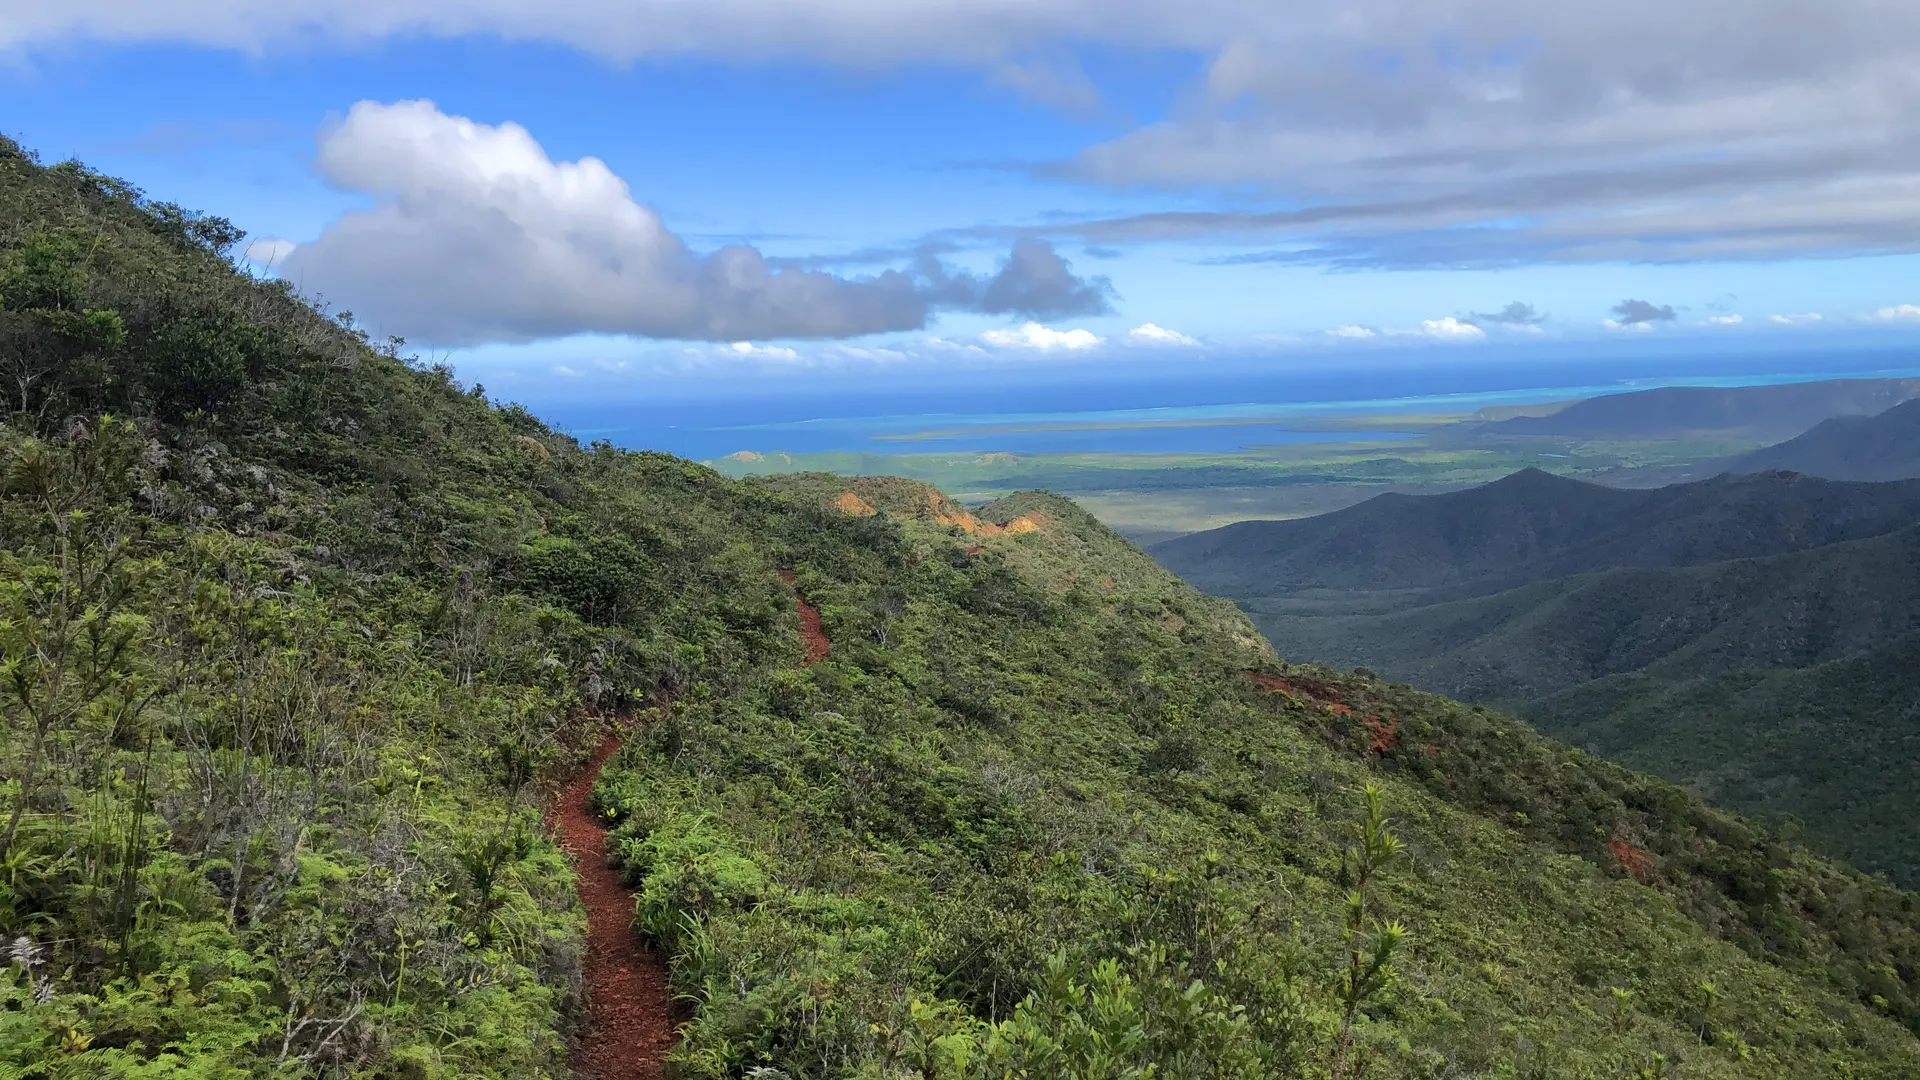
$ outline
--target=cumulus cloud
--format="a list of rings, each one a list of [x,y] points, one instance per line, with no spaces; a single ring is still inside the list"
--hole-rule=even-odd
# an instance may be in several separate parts
[[[1716,326],[1730,326],[1741,325],[1744,321],[1743,317],[1738,314],[1708,316],[1703,320],[1704,324]]]
[[[1824,321],[1824,316],[1818,313],[1803,313],[1801,314],[1776,314],[1769,317],[1770,322],[1782,325],[1807,325]]]
[[[929,256],[923,256],[917,268],[927,281],[926,295],[936,303],[991,314],[1014,314],[1034,317],[1105,314],[1111,310],[1112,287],[1106,277],[1080,278],[1072,273],[1070,264],[1044,240],[1024,238],[1014,242],[1010,254],[994,275],[983,278],[968,272],[948,269]]]
[[[1158,326],[1152,323],[1146,323],[1131,329],[1128,333],[1129,339],[1137,343],[1156,345],[1168,345],[1194,347],[1199,345],[1198,340],[1186,334]]]
[[[1920,322],[1920,305],[1912,304],[1902,304],[1894,306],[1880,308],[1875,312],[1873,317],[1881,321],[1900,322]]]
[[[987,345],[999,348],[1013,348],[1052,351],[1056,350],[1077,351],[1093,348],[1103,343],[1103,339],[1083,328],[1061,331],[1049,328],[1037,322],[1028,322],[1016,329],[990,330],[980,334],[980,340]]]
[[[742,341],[732,343],[726,347],[730,354],[740,357],[786,360],[799,360],[799,354],[794,348],[779,346],[764,346],[749,342]]]
[[[921,328],[940,307],[1035,316],[1104,310],[1111,290],[1103,278],[1084,282],[1043,240],[1021,240],[998,273],[985,278],[952,271],[925,257],[913,273],[895,268],[858,278],[771,264],[756,248],[740,244],[695,253],[598,158],[555,163],[526,129],[510,122],[495,127],[442,113],[431,101],[361,102],[322,135],[315,164],[335,187],[374,196],[374,206],[341,216],[314,240],[283,254],[279,275],[354,311],[375,328],[438,344],[531,340],[586,332],[730,342],[770,338],[834,338]]]
[[[1326,330],[1326,334],[1336,338],[1350,340],[1363,340],[1373,338],[1377,336],[1375,331],[1367,327],[1355,325],[1345,325]]]
[[[1614,317],[1609,323],[1616,323],[1622,326],[1648,326],[1657,322],[1673,322],[1677,317],[1676,309],[1670,305],[1656,305],[1648,301],[1637,299],[1626,299],[1615,305],[1611,310]]]
[[[1430,337],[1453,341],[1472,341],[1484,339],[1486,335],[1485,331],[1475,324],[1452,317],[1447,317],[1439,319],[1424,320],[1421,325],[1420,333]]]

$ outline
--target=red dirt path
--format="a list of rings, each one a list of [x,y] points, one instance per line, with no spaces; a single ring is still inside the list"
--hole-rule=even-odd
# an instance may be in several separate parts
[[[804,647],[804,664],[809,666],[827,658],[830,652],[831,642],[824,630],[819,610],[811,604],[796,589],[795,596],[795,605],[801,621],[801,631]],[[780,577],[791,586],[795,581],[797,576],[793,570],[780,570]]]
[[[579,895],[588,912],[588,942],[585,969],[586,1016],[571,1063],[576,1075],[587,1080],[657,1080],[664,1075],[664,1060],[675,1041],[676,1021],[664,963],[641,946],[632,929],[633,897],[608,862],[608,837],[590,805],[590,794],[604,764],[621,746],[617,736],[608,736],[582,773],[561,792],[553,807],[553,824],[577,871]]]

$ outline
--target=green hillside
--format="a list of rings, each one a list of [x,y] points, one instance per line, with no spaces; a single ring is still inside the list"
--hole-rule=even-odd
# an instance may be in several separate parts
[[[44,168],[0,143],[0,338],[12,402],[0,442],[0,941],[0,1077],[561,1077],[578,1008],[583,923],[566,862],[540,824],[541,791],[571,771],[607,725],[637,725],[599,785],[646,941],[667,959],[690,1013],[673,1065],[682,1077],[1909,1077],[1920,1068],[1920,926],[1915,899],[1662,783],[1542,738],[1521,722],[1406,688],[1281,662],[1230,605],[1193,591],[1063,498],[1017,493],[970,514],[914,481],[795,476],[749,483],[671,457],[579,444],[302,304],[283,286],[239,276],[222,255],[237,234],[74,166]],[[818,608],[832,650],[806,665],[794,588]]]
[[[1659,676],[1687,676],[1747,668],[1798,668],[1863,653],[1920,626],[1920,525],[1896,533],[1777,556],[1660,570],[1623,569],[1556,579],[1482,597],[1421,605],[1387,613],[1275,621],[1271,639],[1284,652],[1381,667],[1399,677],[1473,700],[1517,704],[1584,681],[1642,669]],[[1284,600],[1253,602],[1255,612],[1284,615],[1291,606]]]
[[[1791,440],[1744,455],[1733,463],[1734,470],[1743,472],[1784,469],[1835,479],[1871,481],[1890,481],[1920,476],[1920,401],[1909,401],[1874,416],[1836,417]]]
[[[1634,672],[1611,676],[1526,703],[1526,714],[1564,739],[1630,765],[1676,776],[1717,802],[1764,815],[1789,815],[1802,819],[1819,841],[1864,868],[1884,872],[1911,886],[1920,856],[1910,825],[1914,791],[1920,787],[1920,635],[1910,633],[1846,658],[1802,668],[1774,669],[1741,668],[1701,675]]]
[[[1256,523],[1159,545],[1154,553],[1197,583],[1238,598],[1282,654],[1371,669],[1430,690],[1513,711],[1555,736],[1683,783],[1751,813],[1798,816],[1819,845],[1911,885],[1920,879],[1920,831],[1910,821],[1914,682],[1903,660],[1920,625],[1920,525],[1839,543],[1838,537],[1914,522],[1913,484],[1837,484],[1789,474],[1765,474],[1638,492],[1610,492],[1543,475],[1517,476],[1477,492],[1373,504],[1301,522]],[[1531,550],[1517,551],[1506,535],[1539,537]],[[1727,556],[1771,548],[1785,552],[1756,559]]]

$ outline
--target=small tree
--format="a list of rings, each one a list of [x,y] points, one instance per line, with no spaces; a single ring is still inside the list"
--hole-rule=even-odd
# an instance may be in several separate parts
[[[1364,785],[1365,815],[1358,829],[1358,841],[1346,855],[1355,880],[1347,897],[1343,925],[1343,949],[1346,963],[1336,985],[1341,1009],[1340,1023],[1329,1069],[1332,1080],[1346,1080],[1359,1074],[1364,1066],[1353,1052],[1353,1031],[1360,1009],[1391,982],[1394,973],[1390,964],[1409,933],[1398,921],[1378,921],[1373,887],[1381,871],[1403,854],[1404,846],[1390,831],[1384,812],[1384,791],[1376,781]]]
[[[27,747],[18,768],[19,788],[0,839],[0,859],[10,850],[25,811],[44,775],[49,740],[117,691],[136,710],[143,697],[126,684],[137,677],[134,660],[146,620],[134,610],[133,597],[153,564],[135,557],[136,537],[124,505],[140,452],[138,442],[127,424],[105,418],[58,445],[30,439],[10,449],[0,463],[0,489],[26,509],[32,520],[4,522],[5,551],[0,551],[0,713],[14,733],[25,728]]]

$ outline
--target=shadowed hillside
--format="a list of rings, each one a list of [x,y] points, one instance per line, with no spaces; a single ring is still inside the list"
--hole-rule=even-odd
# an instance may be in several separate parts
[[[1579,744],[1688,783],[1755,812],[1798,815],[1818,842],[1906,882],[1920,880],[1920,830],[1911,826],[1907,780],[1920,757],[1912,738],[1913,679],[1896,659],[1920,624],[1920,511],[1915,483],[1843,483],[1773,471],[1639,492],[1615,491],[1530,472],[1472,491],[1421,499],[1382,499],[1318,519],[1247,523],[1158,545],[1156,557],[1198,585],[1239,600],[1282,654],[1369,668],[1434,691],[1511,710]]]
[[[1205,590],[1229,596],[1271,596],[1308,590],[1462,590],[1481,593],[1533,581],[1616,567],[1682,566],[1804,549],[1887,532],[1920,521],[1920,482],[1881,485],[1837,483],[1782,473],[1735,476],[1648,490],[1620,490],[1528,469],[1482,487],[1434,496],[1385,495],[1345,510],[1301,520],[1243,522],[1161,543],[1151,550],[1164,565]]]
[[[1874,416],[1846,416],[1827,420],[1804,434],[1780,444],[1755,451],[1736,460],[1731,467],[1736,473],[1783,469],[1839,480],[1888,481],[1920,477],[1920,400],[1909,401]]]

